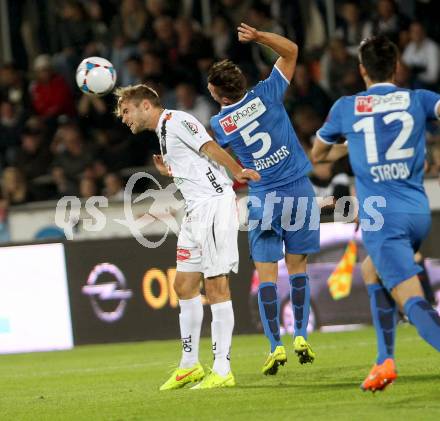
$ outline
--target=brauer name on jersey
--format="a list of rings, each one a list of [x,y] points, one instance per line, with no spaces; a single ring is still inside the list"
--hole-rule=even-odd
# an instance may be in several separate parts
[[[258,96],[241,107],[220,120],[220,124],[223,130],[226,135],[232,134],[240,128],[253,121],[263,114],[266,110],[265,106]]]
[[[282,160],[287,157],[290,153],[286,146],[283,145],[283,146],[273,153],[266,157],[262,159],[260,159],[254,160],[255,170],[259,171],[260,170],[272,167],[272,166],[277,164]]]

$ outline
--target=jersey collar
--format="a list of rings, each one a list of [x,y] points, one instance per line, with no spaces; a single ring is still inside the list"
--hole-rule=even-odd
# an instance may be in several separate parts
[[[155,130],[157,134],[158,133],[159,133],[161,126],[162,121],[165,116],[165,112],[166,113],[170,110],[164,109],[160,116]]]
[[[234,107],[239,104],[243,102],[246,98],[248,94],[248,92],[246,92],[246,94],[238,101],[234,103],[229,105],[225,105],[221,107],[222,110],[226,110],[230,108]]]
[[[396,87],[396,85],[390,82],[379,82],[381,83],[377,83],[370,85],[371,86],[367,89],[369,90],[373,88],[380,87]]]

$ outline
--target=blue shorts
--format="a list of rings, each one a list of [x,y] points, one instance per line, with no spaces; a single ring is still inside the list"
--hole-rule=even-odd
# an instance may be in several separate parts
[[[249,228],[248,237],[251,256],[254,261],[261,262],[275,262],[283,258],[284,254],[283,245],[286,253],[293,254],[308,254],[318,252],[320,247],[320,213],[310,179],[306,176],[287,184],[270,190],[249,193],[248,207],[249,211]]]
[[[422,271],[422,267],[415,263],[414,258],[414,254],[419,248],[422,242],[427,236],[429,232],[431,224],[431,214],[423,214],[387,213],[383,214],[384,220],[383,228],[377,231],[368,231],[362,230],[362,234],[364,245],[374,264],[377,272],[386,288],[390,291],[397,285]]]

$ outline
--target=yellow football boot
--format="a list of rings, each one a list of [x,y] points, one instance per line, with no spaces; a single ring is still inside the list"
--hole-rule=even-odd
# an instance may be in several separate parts
[[[197,362],[197,364],[190,368],[178,368],[174,371],[169,379],[160,387],[159,391],[178,389],[183,387],[187,384],[193,382],[193,383],[197,382],[201,380],[205,377],[205,373],[203,368],[201,364]]]
[[[276,375],[278,370],[279,365],[284,365],[287,361],[286,349],[282,345],[275,348],[274,352],[270,353],[265,362],[262,368],[262,373],[266,375]]]
[[[235,379],[231,371],[225,376],[222,376],[213,371],[211,371],[200,383],[190,389],[192,390],[207,389],[227,387],[232,387],[236,385]]]
[[[294,350],[295,352],[298,356],[300,364],[310,363],[314,363],[313,362],[316,356],[311,347],[308,343],[303,336],[297,336],[294,340]]]

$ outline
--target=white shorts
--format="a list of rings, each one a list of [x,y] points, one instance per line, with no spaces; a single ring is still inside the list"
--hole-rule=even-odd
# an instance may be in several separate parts
[[[202,272],[205,278],[227,274],[231,271],[237,273],[239,257],[237,241],[239,222],[235,194],[210,199],[202,203],[186,215],[183,220],[177,243],[177,271],[186,272]]]

